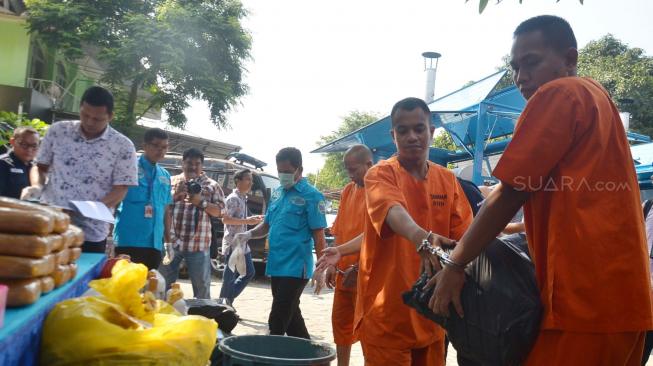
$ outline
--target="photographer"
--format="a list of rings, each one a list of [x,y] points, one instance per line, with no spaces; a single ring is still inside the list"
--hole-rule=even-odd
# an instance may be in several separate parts
[[[210,298],[210,285],[211,275],[209,250],[211,241],[211,222],[210,217],[220,217],[224,200],[224,194],[217,182],[207,177],[204,173],[202,167],[204,156],[202,152],[194,147],[183,152],[182,174],[172,177],[173,202],[171,212],[170,242],[166,243],[166,257],[160,271],[166,280],[168,286],[177,280],[180,262],[185,259],[192,285],[195,298]]]

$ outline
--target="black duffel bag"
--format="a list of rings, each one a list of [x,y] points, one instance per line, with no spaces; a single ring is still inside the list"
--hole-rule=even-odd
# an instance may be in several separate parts
[[[433,287],[425,292],[423,288],[429,279],[423,273],[411,290],[403,294],[404,303],[415,309],[422,315],[435,322],[444,328],[451,343],[460,355],[485,365],[520,365],[528,354],[537,336],[541,320],[542,309],[533,265],[528,254],[525,237],[522,233],[492,241],[479,257],[470,263],[465,270],[466,279],[461,294],[461,301],[464,312],[464,318],[459,318],[452,303],[449,318],[436,315],[427,307],[433,292]]]
[[[226,333],[230,333],[235,327],[240,319],[233,307],[228,305],[219,303],[217,300],[211,299],[186,299],[185,301],[188,308],[188,315],[200,315],[215,320],[218,324],[219,329]]]

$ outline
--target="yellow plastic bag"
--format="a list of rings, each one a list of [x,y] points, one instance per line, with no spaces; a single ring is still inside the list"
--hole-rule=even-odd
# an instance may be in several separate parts
[[[101,294],[101,296],[76,298],[63,301],[55,306],[46,319],[43,331],[41,354],[41,365],[63,365],[206,365],[215,345],[217,325],[213,320],[198,316],[181,316],[167,303],[155,300],[147,295],[140,295],[139,290],[146,284],[147,268],[141,264],[133,264],[126,261],[119,261],[113,269],[111,278],[93,281],[89,285]]]

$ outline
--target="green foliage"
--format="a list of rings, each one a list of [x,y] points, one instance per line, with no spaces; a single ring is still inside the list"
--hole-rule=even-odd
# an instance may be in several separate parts
[[[325,163],[322,169],[316,174],[308,174],[308,180],[320,190],[332,190],[342,188],[350,181],[342,163],[343,153],[328,153],[326,157]],[[317,143],[323,145],[336,140],[350,133],[378,120],[380,116],[375,113],[353,111],[344,117],[340,125],[337,130],[326,136],[322,136]]]
[[[641,48],[631,48],[610,34],[599,39],[589,42],[585,47],[579,50],[578,67],[578,75],[592,78],[603,85],[621,110],[631,112],[630,130],[653,137],[653,57],[647,56]],[[502,57],[502,65],[498,68],[508,68],[510,84],[512,77],[509,62],[510,55]],[[633,100],[632,104],[621,103],[625,99]],[[505,83],[494,89],[497,90],[509,84]]]
[[[200,98],[208,102],[212,121],[218,127],[227,126],[225,115],[248,90],[242,79],[244,63],[250,56],[251,36],[240,24],[246,13],[239,0],[152,0],[144,1],[122,0],[26,0],[29,29],[49,47],[60,50],[71,61],[89,53],[96,54],[106,70],[101,81],[110,86],[116,98],[116,121],[128,127],[150,109],[165,108],[170,125],[183,127],[187,121],[182,112],[188,107],[188,98]]]
[[[621,109],[632,113],[630,127],[633,131],[648,135],[653,137],[653,57],[646,56],[644,50],[637,48],[631,48],[610,34],[591,42],[579,51],[578,75],[590,77],[600,83],[605,87]],[[624,99],[633,99],[633,104],[620,103]]]
[[[40,119],[28,119],[25,114],[20,115],[12,112],[0,111],[0,146],[7,146],[11,137],[13,136],[13,130],[18,127],[25,126],[34,128],[38,132],[40,136],[44,136],[48,129],[49,125]]]
[[[434,141],[433,139],[432,147],[444,149],[452,151],[456,151],[456,147],[454,142],[450,134],[443,130],[441,132],[434,136]]]
[[[479,0],[479,14],[480,14],[484,11],[487,6],[489,2],[489,0]],[[584,0],[579,0],[580,4],[584,4]],[[497,0],[497,4],[503,1],[504,0]],[[519,3],[522,4],[523,0],[519,0]],[[465,0],[466,3],[470,1],[469,0]],[[561,0],[556,0],[556,3],[560,1]]]

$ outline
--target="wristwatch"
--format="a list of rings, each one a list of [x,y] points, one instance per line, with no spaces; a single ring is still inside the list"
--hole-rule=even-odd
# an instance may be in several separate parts
[[[208,206],[208,201],[206,200],[202,200],[200,203],[200,208],[202,209],[206,209]]]

